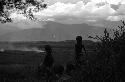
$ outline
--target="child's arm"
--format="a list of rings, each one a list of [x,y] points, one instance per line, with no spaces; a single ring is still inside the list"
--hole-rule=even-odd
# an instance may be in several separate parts
[[[84,45],[82,45],[83,49],[85,52],[86,55],[87,53]]]

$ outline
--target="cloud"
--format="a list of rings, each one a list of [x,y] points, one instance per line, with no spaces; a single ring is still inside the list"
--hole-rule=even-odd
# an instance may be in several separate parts
[[[122,4],[122,6],[121,4],[117,10],[117,13],[120,15],[125,15],[125,4]]]
[[[92,0],[90,1],[96,3],[100,3],[104,2],[110,4],[119,5],[117,4],[121,3],[122,0]]]
[[[88,21],[89,22],[95,22],[101,20],[107,20],[107,17],[109,20],[109,16],[114,16],[116,14],[116,10],[115,10],[112,8],[111,8],[110,4],[107,4],[99,7],[95,4],[97,3],[91,2],[87,2],[89,3],[85,4],[81,1],[80,1],[75,4],[67,3],[67,4],[59,2],[56,3],[50,6],[46,9],[37,13],[36,13],[33,15],[41,21],[44,19],[50,19],[57,22],[65,22],[70,24],[73,23],[83,23]]]
[[[17,24],[19,26],[24,24],[24,26],[23,28],[21,27],[19,28],[25,29],[26,28],[34,28],[36,25],[39,28],[41,28],[43,22],[48,21],[53,21],[65,24],[78,24],[82,23],[93,24],[101,26],[104,26],[103,23],[97,24],[100,21],[114,21],[112,22],[118,21],[122,19],[124,19],[125,15],[125,1],[117,0],[81,0],[83,1],[77,0],[79,1],[73,0],[63,0],[57,1],[59,0],[54,0],[55,4],[54,2],[51,6],[50,4],[47,9],[42,9],[36,12],[37,11],[33,11],[37,8],[34,6],[29,6],[27,9],[27,15],[30,8],[32,11],[32,13],[35,19],[33,21],[29,19],[23,14],[18,12],[22,12],[23,11],[15,10],[14,9],[10,12],[10,16],[16,25]],[[118,9],[114,10],[116,9],[112,8],[112,4],[115,5],[119,5]],[[50,2],[50,0],[47,1]]]
[[[48,5],[52,5],[56,3],[56,2],[67,3],[76,3],[82,0],[44,0]],[[90,0],[84,0],[82,1],[88,2]]]

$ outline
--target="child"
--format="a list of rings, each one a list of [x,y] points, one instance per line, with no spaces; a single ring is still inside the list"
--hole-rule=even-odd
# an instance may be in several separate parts
[[[83,53],[82,52],[82,48],[85,52],[85,56],[86,54],[86,50],[83,44],[82,43],[82,37],[81,36],[77,36],[76,39],[77,43],[75,45],[75,54],[76,58],[75,56],[76,60],[76,64],[78,65],[81,64],[80,57],[81,57]]]

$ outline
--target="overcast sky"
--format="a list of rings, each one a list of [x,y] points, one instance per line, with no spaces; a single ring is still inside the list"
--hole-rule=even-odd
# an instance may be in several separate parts
[[[44,1],[48,4],[48,8],[43,10],[38,11],[40,12],[35,12],[33,11],[35,7],[33,6],[28,7],[27,10],[32,9],[32,12],[35,18],[36,19],[32,21],[27,18],[22,14],[18,13],[22,11],[19,11],[15,10],[11,11],[10,16],[14,22],[15,23],[9,23],[9,25],[19,28],[23,29],[34,28],[42,28],[42,24],[43,26],[45,23],[45,21],[52,21],[61,23],[66,24],[78,24],[85,23],[91,25],[102,27],[103,27],[111,22],[111,24],[117,22],[121,20],[124,20],[125,14],[125,0],[46,0]],[[8,25],[7,23],[6,25]],[[2,26],[4,26],[3,24]]]

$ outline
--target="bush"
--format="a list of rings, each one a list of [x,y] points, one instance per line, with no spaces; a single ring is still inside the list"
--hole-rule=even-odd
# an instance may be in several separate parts
[[[97,74],[101,76],[102,79],[103,77],[103,81],[115,81],[119,80],[118,81],[122,80],[122,81],[124,80],[125,72],[125,54],[124,56],[125,52],[125,23],[124,21],[120,21],[122,22],[122,25],[115,29],[113,29],[113,35],[111,35],[111,32],[110,34],[106,28],[104,31],[104,35],[102,36],[90,37],[98,40],[99,40],[97,47],[97,68],[101,69],[100,70],[100,72],[99,72],[100,74]],[[94,72],[96,69],[95,70],[93,66]]]

